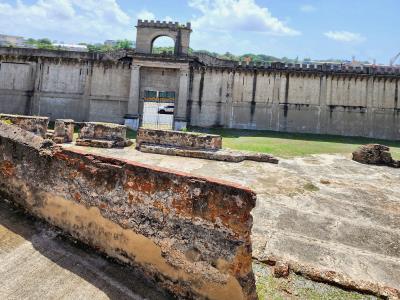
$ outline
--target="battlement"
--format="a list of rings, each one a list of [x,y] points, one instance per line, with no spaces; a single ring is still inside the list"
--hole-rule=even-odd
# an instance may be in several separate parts
[[[153,20],[143,20],[139,19],[137,25],[137,27],[142,27],[161,28],[166,28],[174,30],[186,29],[191,31],[191,23],[187,21],[186,25],[181,24],[178,22],[155,21]]]
[[[225,62],[224,65],[217,64],[212,61],[205,65],[208,65],[214,67],[229,67],[233,65],[235,67],[233,68],[255,70],[278,70],[287,71],[308,72],[341,73],[345,74],[376,75],[383,75],[400,76],[400,67],[394,66],[388,66],[366,65],[355,66],[344,64],[332,64],[328,63],[310,64],[298,64],[278,62],[265,63],[259,62],[251,62],[247,64],[246,62],[231,61],[231,63]]]
[[[331,64],[327,63],[317,64],[303,64],[281,63],[280,62],[261,64],[251,63],[248,65],[242,62],[239,66],[246,68],[255,68],[272,69],[289,70],[310,72],[323,71],[321,72],[342,73],[361,74],[380,75],[393,75],[400,76],[400,68],[398,67],[385,66],[367,65],[354,66],[345,64]]]

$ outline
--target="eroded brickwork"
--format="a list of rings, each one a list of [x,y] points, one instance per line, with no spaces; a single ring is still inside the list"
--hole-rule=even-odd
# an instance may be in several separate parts
[[[7,124],[12,124],[17,126],[23,129],[34,133],[44,138],[46,135],[48,127],[49,119],[48,117],[26,116],[22,115],[0,114],[0,121]]]
[[[79,133],[79,137],[76,142],[77,145],[82,146],[87,146],[103,148],[122,147],[129,146],[133,143],[127,139],[127,126],[110,123],[92,122],[87,122],[82,124],[83,125]]]
[[[137,149],[143,144],[152,145],[171,146],[179,148],[184,148],[194,150],[218,150],[222,148],[222,140],[221,136],[217,135],[194,133],[174,131],[159,130],[155,129],[151,129],[139,128],[137,134],[136,143]]]
[[[251,263],[252,251],[250,236],[252,224],[251,210],[255,207],[256,198],[253,192],[245,188],[214,180],[175,172],[126,161],[65,149],[15,126],[0,123],[0,193],[5,197],[24,207],[31,213],[61,228],[70,234],[110,255],[144,270],[151,279],[159,281],[161,285],[182,298],[219,299],[256,299],[254,279]]]
[[[75,127],[74,120],[68,119],[59,119],[55,121],[54,133],[53,137],[53,141],[60,144],[65,143],[69,143],[73,141],[74,129]]]

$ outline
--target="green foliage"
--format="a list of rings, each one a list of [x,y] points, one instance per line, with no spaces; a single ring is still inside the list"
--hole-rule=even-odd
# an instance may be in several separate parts
[[[133,41],[128,40],[126,39],[122,40],[118,40],[116,46],[114,46],[118,49],[126,49],[124,50],[132,49],[133,47]]]
[[[134,42],[126,39],[122,40],[117,40],[115,45],[94,44],[89,44],[81,43],[82,45],[86,45],[90,53],[91,52],[101,52],[101,53],[113,51],[118,50],[126,50],[133,49],[134,47]]]
[[[53,50],[57,48],[51,44],[53,43],[49,40],[50,39],[44,38],[36,40],[31,38],[26,41],[26,43],[31,45],[34,46],[39,49],[48,49]]]

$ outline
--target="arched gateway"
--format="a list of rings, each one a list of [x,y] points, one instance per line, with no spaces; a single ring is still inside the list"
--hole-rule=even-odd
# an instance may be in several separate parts
[[[146,21],[138,20],[137,28],[136,49],[136,55],[132,56],[131,79],[131,83],[127,114],[125,116],[125,124],[134,129],[140,126],[153,128],[174,129],[178,130],[186,127],[187,121],[187,105],[189,94],[189,66],[191,58],[188,55],[191,30],[191,24],[182,25],[178,23],[154,21]],[[158,55],[152,53],[154,41],[161,37],[170,37],[174,42],[174,51],[173,55]]]
[[[187,55],[189,50],[189,46],[191,30],[191,24],[181,25],[178,23],[154,21],[146,21],[138,20],[137,29],[136,52],[144,54],[151,54],[153,42],[158,38],[164,36],[170,37],[174,40],[175,46],[175,55],[180,56]]]

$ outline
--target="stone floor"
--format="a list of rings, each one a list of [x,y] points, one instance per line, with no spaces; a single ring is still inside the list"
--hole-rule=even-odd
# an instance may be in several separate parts
[[[253,212],[254,222],[252,238],[254,257],[260,261],[281,260],[289,262],[295,270],[318,279],[331,281],[350,287],[374,291],[381,294],[387,294],[391,289],[400,291],[400,170],[391,168],[362,165],[340,155],[317,155],[308,157],[291,159],[281,159],[279,165],[246,161],[241,163],[230,163],[141,153],[131,148],[121,149],[88,149],[84,151],[122,158],[199,175],[210,176],[243,184],[253,189],[258,195],[257,206]]]
[[[160,290],[153,283],[143,281],[141,274],[129,267],[114,263],[97,254],[94,250],[83,246],[70,240],[65,239],[61,233],[46,224],[26,216],[6,202],[0,199],[0,299],[14,300],[27,299],[66,299],[70,300],[85,299],[173,299],[168,295]]]

